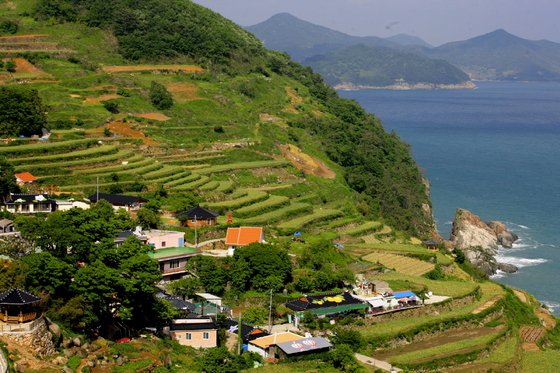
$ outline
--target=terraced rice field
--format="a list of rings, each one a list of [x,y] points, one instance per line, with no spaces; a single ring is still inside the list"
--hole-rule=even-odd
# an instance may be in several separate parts
[[[416,276],[420,276],[434,269],[435,265],[434,264],[422,261],[412,258],[400,255],[381,253],[374,253],[364,256],[363,259],[374,263],[378,262],[389,268],[393,268],[395,271]]]

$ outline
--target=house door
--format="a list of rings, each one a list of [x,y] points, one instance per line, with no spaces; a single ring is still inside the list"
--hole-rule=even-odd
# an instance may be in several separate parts
[[[179,238],[178,241],[178,247],[183,247],[184,245],[184,238]]]

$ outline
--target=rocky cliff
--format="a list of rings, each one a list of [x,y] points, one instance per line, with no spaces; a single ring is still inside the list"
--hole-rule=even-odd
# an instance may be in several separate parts
[[[465,209],[458,208],[455,214],[450,239],[455,249],[459,249],[463,251],[467,259],[472,263],[484,269],[489,273],[493,273],[498,269],[508,272],[515,272],[517,268],[511,265],[503,263],[496,263],[494,256],[499,245],[508,248],[512,247],[513,242],[518,239],[518,236],[510,232],[503,223],[495,221],[485,222],[478,216]]]

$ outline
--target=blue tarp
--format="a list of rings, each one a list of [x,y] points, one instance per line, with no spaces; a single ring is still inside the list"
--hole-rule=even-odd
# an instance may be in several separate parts
[[[345,248],[345,247],[337,243],[338,244],[334,244],[336,247],[341,248]]]
[[[400,292],[393,292],[392,295],[396,298],[398,299],[407,297],[409,298],[417,295],[412,292],[413,291],[404,291]]]
[[[296,236],[300,236],[303,234],[300,232],[296,232],[292,235]]]

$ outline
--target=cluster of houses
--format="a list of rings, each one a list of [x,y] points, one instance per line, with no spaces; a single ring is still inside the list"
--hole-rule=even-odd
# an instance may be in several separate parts
[[[333,324],[341,316],[360,311],[369,314],[394,312],[408,308],[422,306],[422,300],[410,291],[393,292],[386,282],[377,280],[372,282],[363,281],[353,292],[348,291],[313,295],[306,295],[286,303],[286,307],[293,311],[293,316],[289,314],[289,322],[299,327],[302,319],[307,312],[318,318],[330,318]],[[181,344],[198,348],[216,347],[218,342],[218,328],[215,319],[211,317],[212,312],[216,314],[225,310],[220,299],[209,294],[197,294],[202,301],[199,305],[162,293],[160,296],[171,302],[172,306],[183,311],[183,315],[165,327],[163,331]],[[326,339],[309,335],[303,336],[290,332],[271,334],[262,328],[239,323],[231,318],[226,320],[227,332],[234,337],[239,336],[243,342],[243,348],[272,360],[327,351],[332,347]],[[128,237],[133,236],[154,248],[149,255],[159,263],[163,281],[170,281],[186,276],[185,264],[191,257],[201,253],[197,244],[190,246],[185,243],[184,232],[157,229],[147,230],[138,227],[133,231],[123,231],[113,240],[116,246],[122,245]],[[33,194],[11,194],[0,203],[5,210],[16,213],[50,212],[75,208],[89,209],[89,203],[71,200],[57,201],[45,193]],[[19,289],[13,289],[0,295],[0,330],[5,325],[26,323],[34,320],[38,317],[33,311],[33,307],[40,299]],[[265,242],[263,229],[258,227],[228,228],[225,243],[231,256],[236,248],[255,242]],[[142,197],[97,193],[87,199],[93,204],[102,199],[107,201],[116,209],[123,209],[133,214],[148,201]],[[217,225],[218,213],[197,206],[179,214],[183,226],[198,228]],[[0,234],[13,233],[15,229],[11,220],[3,218],[0,222]],[[17,182],[22,185],[36,181],[30,173],[16,174]]]

